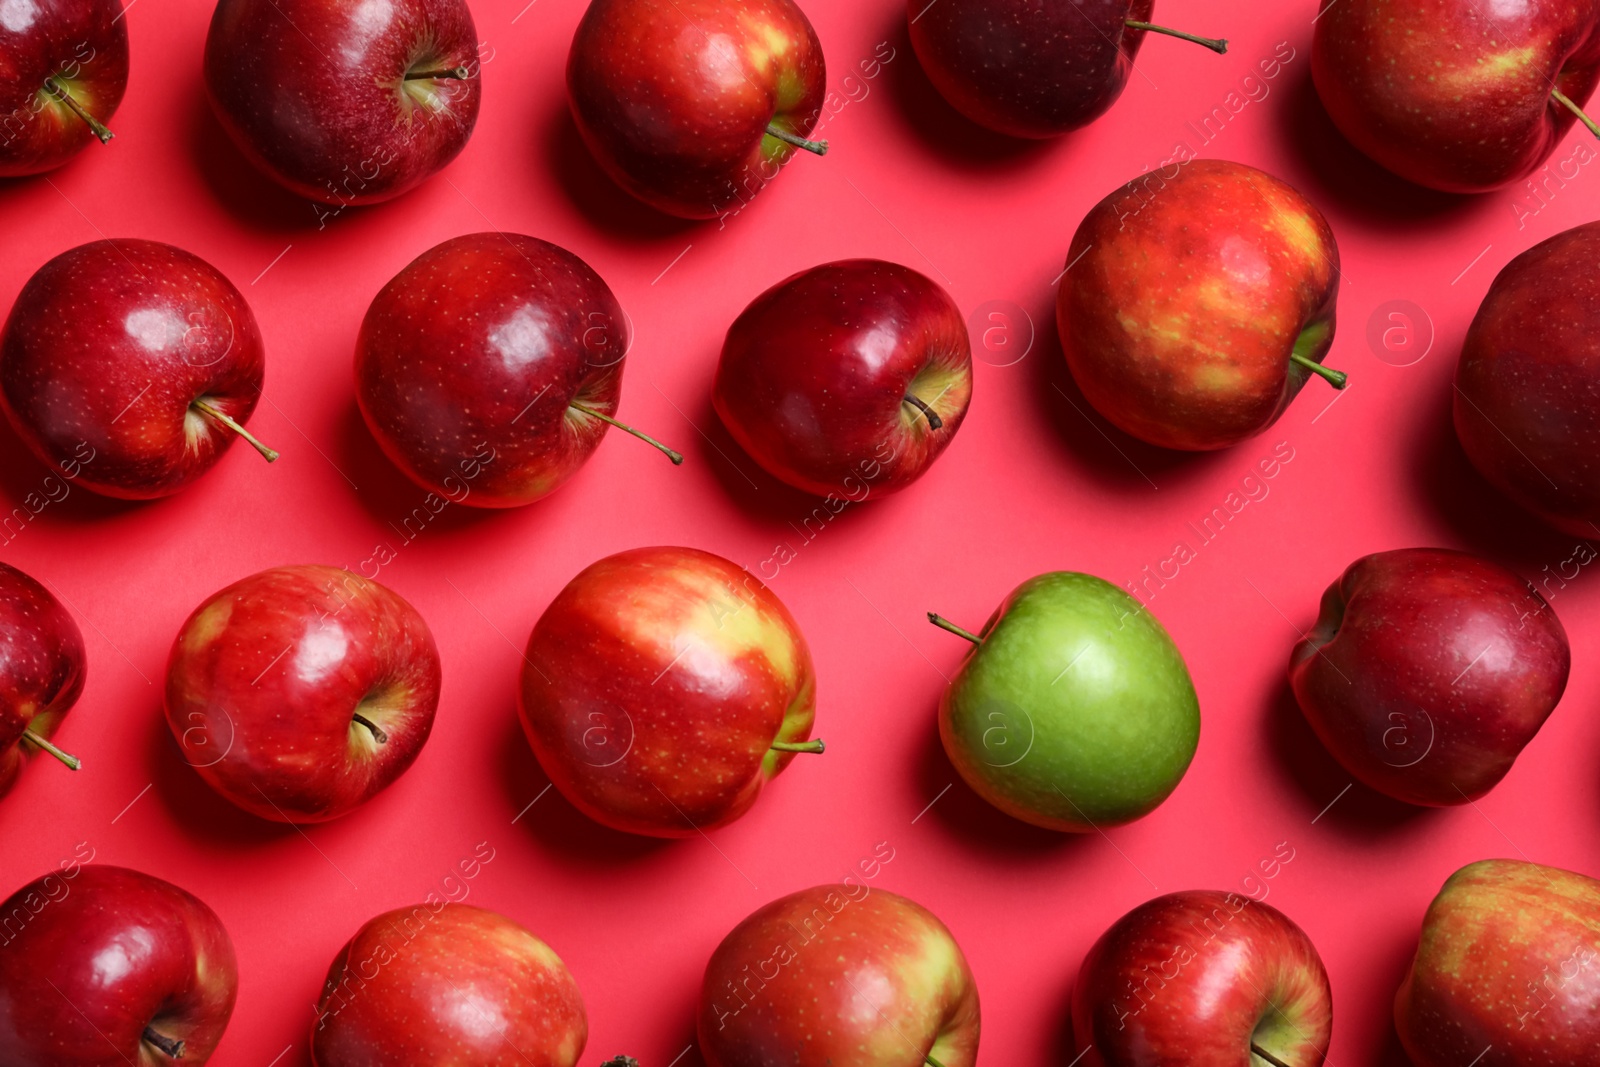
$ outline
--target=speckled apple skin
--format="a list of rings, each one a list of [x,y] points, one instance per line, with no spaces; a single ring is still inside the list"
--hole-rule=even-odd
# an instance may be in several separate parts
[[[32,0],[26,5],[16,5],[10,18],[0,22],[0,178],[40,173],[57,168],[97,139],[91,129],[71,108],[43,86],[52,77],[95,119],[108,125],[122,99],[128,78],[129,54],[126,25],[119,0]]]
[[[82,694],[87,665],[82,633],[69,612],[49,590],[20,570],[0,562],[0,798],[14,786],[29,751],[21,736],[26,729],[49,739],[63,718]]]

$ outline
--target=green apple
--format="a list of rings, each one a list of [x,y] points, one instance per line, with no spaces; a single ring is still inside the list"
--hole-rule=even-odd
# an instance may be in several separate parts
[[[956,769],[974,790],[1004,812],[1038,826],[1068,832],[1087,832],[1136,820],[1152,811],[1176,788],[1196,752],[1200,723],[1197,697],[1184,660],[1168,633],[1132,596],[1103,579],[1082,573],[1056,572],[1029,579],[1010,594],[977,635],[930,613],[930,621],[974,643],[940,703],[940,730],[944,747]]]

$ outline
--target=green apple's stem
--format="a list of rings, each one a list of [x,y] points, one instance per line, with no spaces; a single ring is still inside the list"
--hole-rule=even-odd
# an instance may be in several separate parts
[[[935,613],[929,612],[927,616],[930,623],[966,639],[974,644],[981,644],[982,639],[978,636]]]
[[[1293,362],[1322,377],[1326,380],[1336,389],[1344,389],[1347,383],[1348,377],[1345,373],[1325,366],[1298,352],[1293,352],[1290,357]]]
[[[572,402],[569,406],[581,413],[600,420],[624,431],[646,442],[661,451],[676,465],[681,465],[683,461],[682,455],[656,439],[618,420],[577,402]]]
[[[44,737],[30,730],[23,730],[23,738],[56,758],[70,769],[75,771],[81,769],[81,760],[61,749]]]
[[[1586,113],[1578,104],[1568,97],[1558,88],[1552,87],[1552,98],[1573,112],[1577,117],[1596,137],[1600,137],[1600,123]]]
[[[403,80],[453,79],[458,80],[468,80],[472,74],[465,65],[452,68],[421,71],[409,71],[403,75]]]
[[[825,743],[820,739],[811,739],[804,742],[795,742],[773,741],[769,747],[773,750],[782,752],[822,754],[825,750]]]
[[[107,143],[114,135],[111,131],[85,109],[55,77],[46,77],[44,84],[44,88],[64,103],[80,119],[87,125],[102,144]]]
[[[171,1038],[157,1031],[152,1027],[147,1027],[143,1032],[142,1037],[143,1041],[155,1047],[172,1059],[182,1059],[185,1049],[185,1041]]]
[[[387,744],[388,736],[384,730],[375,723],[357,711],[352,715],[353,721],[367,728],[379,744]]]
[[[794,146],[814,153],[820,156],[826,155],[830,146],[827,141],[816,141],[805,139],[787,131],[773,124],[769,123],[766,127],[766,133],[771,136]]]
[[[192,406],[224,425],[252,445],[270,463],[279,458],[280,453],[267,446],[255,437],[239,423],[212,405],[202,400],[198,399],[192,402]]]
[[[1250,1045],[1250,1050],[1253,1055],[1265,1061],[1273,1067],[1292,1067],[1289,1064],[1252,1042]]]
[[[1174,29],[1146,22],[1131,20],[1127,20],[1125,24],[1131,28],[1164,34],[1192,42],[1203,46],[1219,54],[1226,54],[1229,42],[1225,39],[1216,39],[1203,37]]]
[[[933,1057],[931,1053],[924,1056],[926,1067],[943,1067],[940,1061]]]
[[[903,397],[903,402],[917,409],[926,417],[930,427],[935,430],[941,429],[943,421],[937,413],[926,403],[915,395],[908,394]]]

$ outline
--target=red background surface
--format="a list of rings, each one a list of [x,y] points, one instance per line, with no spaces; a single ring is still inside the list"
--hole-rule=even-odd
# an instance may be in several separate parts
[[[0,807],[0,886],[6,893],[90,844],[97,860],[137,867],[189,887],[221,913],[240,952],[240,1004],[214,1064],[304,1064],[313,1002],[334,952],[367,917],[435,892],[481,841],[495,850],[466,899],[516,917],[557,948],[585,991],[592,1035],[585,1063],[626,1050],[651,1067],[692,1066],[692,1008],[705,959],[728,928],[769,898],[841,876],[884,841],[895,856],[874,884],[916,897],[948,922],[969,956],[982,994],[984,1063],[1069,1062],[1068,996],[1082,955],[1105,925],[1154,893],[1201,886],[1262,893],[1308,929],[1329,964],[1337,1005],[1332,1064],[1399,1063],[1389,1009],[1428,899],[1458,865],[1498,855],[1600,872],[1600,724],[1593,636],[1600,625],[1600,578],[1585,571],[1552,590],[1577,652],[1567,698],[1503,784],[1474,808],[1409,811],[1357,786],[1319,749],[1284,684],[1287,653],[1326,585],[1359,554],[1424,543],[1476,549],[1534,576],[1568,561],[1574,544],[1513,510],[1467,469],[1448,426],[1449,383],[1462,335],[1495,270],[1537,240],[1592,217],[1600,167],[1584,167],[1540,201],[1521,188],[1470,199],[1435,196],[1389,178],[1342,143],[1321,112],[1308,78],[1313,5],[1204,0],[1159,11],[1164,20],[1233,39],[1229,56],[1151,37],[1122,101],[1095,126],[1047,145],[1014,145],[970,127],[935,96],[909,48],[898,3],[808,0],[836,92],[827,159],[803,157],[726,228],[657,217],[608,185],[582,150],[565,111],[562,64],[584,0],[473,0],[484,51],[484,106],[475,136],[458,162],[403,200],[327,220],[249,171],[211,118],[201,93],[201,49],[211,7],[197,0],[136,0],[130,14],[134,72],[112,142],[50,175],[0,186],[0,301],[54,253],[101,236],[153,237],[191,249],[227,273],[252,301],[270,351],[265,400],[250,426],[285,454],[272,468],[242,446],[182,496],[140,507],[102,501],[79,489],[41,513],[0,555],[59,588],[79,618],[91,653],[88,688],[58,738],[86,762],[77,776],[40,760]],[[660,542],[702,546],[755,569],[785,542],[795,555],[770,584],[805,627],[818,665],[824,757],[798,760],[745,819],[706,838],[664,843],[630,839],[590,824],[547,786],[514,721],[520,644],[554,593],[601,554]],[[1323,207],[1345,260],[1340,332],[1329,361],[1353,375],[1342,396],[1314,381],[1269,434],[1216,456],[1165,455],[1122,436],[1091,413],[1067,377],[1053,322],[1053,283],[1082,214],[1116,185],[1168,158],[1177,144],[1280,174]],[[620,413],[685,450],[682,469],[617,433],[558,495],[514,513],[449,508],[408,544],[395,529],[424,496],[384,462],[356,414],[349,363],[360,318],[374,292],[416,254],[451,235],[492,228],[530,233],[573,249],[607,278],[637,326]],[[178,756],[158,709],[165,654],[186,613],[221,586],[266,566],[311,561],[358,568],[383,544],[397,555],[379,574],[428,618],[444,654],[445,686],[434,735],[414,768],[386,793],[341,822],[300,830],[256,821],[213,796]],[[958,783],[936,740],[935,702],[965,646],[922,621],[930,608],[975,627],[1016,583],[1046,569],[1083,569],[1123,584],[1169,557],[1182,540],[1197,556],[1149,602],[1189,659],[1204,720],[1198,758],[1171,800],[1145,820],[1102,836],[1059,837],[1007,820]],[[989,334],[969,419],[945,457],[910,492],[848,509],[808,542],[796,529],[815,503],[766,478],[717,425],[708,395],[723,330],[752,296],[791,272],[847,255],[896,259],[941,280],[968,313],[993,300],[1022,309],[1009,339]],[[1281,441],[1294,457],[1208,545],[1188,527],[1225,501]],[[1286,40],[1295,56],[1205,144],[1193,128]],[[1366,337],[1373,312],[1394,299],[1415,302],[1416,344],[1390,351]],[[0,483],[8,509],[47,477],[4,430]],[[1295,857],[1270,880],[1246,882],[1286,842]],[[1572,157],[1581,129],[1553,157]]]

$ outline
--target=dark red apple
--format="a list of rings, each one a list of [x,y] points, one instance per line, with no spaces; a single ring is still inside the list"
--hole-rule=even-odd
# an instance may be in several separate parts
[[[407,192],[447,165],[463,150],[475,126],[481,97],[477,32],[465,0],[220,0],[213,15],[204,53],[205,84],[216,116],[240,150],[257,168],[297,195],[338,207],[382,202]],[[324,223],[334,213],[318,212]]]
[[[357,343],[355,367],[358,400],[365,420],[386,455],[416,483],[449,499],[482,507],[513,507],[536,501],[566,482],[592,454],[611,425],[651,443],[678,464],[682,455],[615,419],[630,336],[629,322],[609,287],[585,262],[560,247],[528,236],[491,232],[455,237],[420,255],[381,290],[367,311]]]
[[[120,103],[128,81],[128,43],[122,5],[116,0],[15,0],[0,9],[0,177],[36,174],[59,167],[94,139],[106,144],[114,135],[106,126]]]
[[[0,338],[0,402],[19,437],[41,460],[95,492],[126,499],[150,499],[175,493],[215,465],[236,437],[243,437],[270,461],[278,456],[243,429],[262,394],[265,352],[254,317],[242,294],[212,265],[174,246],[139,239],[98,240],[57,255],[32,276],[14,303]]]
[[[1313,38],[1312,71],[1318,93],[1337,127],[1356,147],[1383,166],[1408,180],[1449,192],[1484,192],[1523,179],[1542,166],[1579,117],[1599,136],[1600,130],[1581,110],[1600,80],[1600,3],[1585,0],[1322,0]]]
[[[577,984],[555,952],[521,925],[493,911],[438,900],[388,912],[369,920],[340,951],[329,970],[310,1038],[314,1067],[372,1067],[461,1064],[476,1067],[574,1067],[588,1039],[586,1012]]]
[[[797,752],[822,752],[822,741],[809,739],[815,711],[815,680],[809,649],[794,619],[778,598],[750,573],[720,556],[689,548],[658,547],[629,550],[595,562],[570,581],[540,617],[526,645],[518,709],[533,752],[557,788],[586,815],[617,830],[660,837],[687,836],[737,819],[753,805],[766,782],[782,771]]]
[[[972,390],[972,364],[968,332],[957,305],[937,283],[910,268],[878,260],[862,259],[825,264],[794,275],[758,296],[730,327],[721,354],[713,393],[716,410],[734,438],[771,474],[804,491],[856,500],[898,491],[922,475],[950,442],[965,416]]]
[[[686,218],[711,218],[735,212],[771,182],[798,147],[823,155],[828,145],[805,139],[818,120],[827,86],[822,48],[809,21],[793,0],[592,0],[576,31],[567,63],[568,102],[579,133],[602,169],[628,193],[666,213]]]
[[[1235,894],[1212,891],[1186,891],[1154,898],[1122,917],[1097,940],[1083,962],[1071,1001],[1076,1047],[1083,1049],[1081,1067],[1241,1067],[1246,1064],[1271,1064],[1275,1067],[1320,1067],[1332,1034],[1332,996],[1323,962],[1306,933],[1277,909]]]
[[[1048,138],[1088,124],[1109,109],[1122,94],[1147,31],[1168,34],[1226,53],[1228,41],[1201,37],[1149,23],[1155,0],[1075,0],[1069,3],[1043,3],[1038,0],[906,0],[911,43],[925,72],[944,98],[971,120],[998,132],[1021,138]]]
[[[1600,259],[1600,221],[1559,233],[1512,260],[1495,279],[1468,332],[1456,374],[1453,399],[1455,431],[1468,457],[1489,482],[1533,513],[1566,532],[1585,538],[1600,536],[1600,346],[1600,279],[1592,268]]]
[[[48,752],[76,771],[80,762],[54,745],[50,739],[81,694],[86,676],[86,655],[80,630],[65,607],[47,588],[16,568],[0,562],[0,797],[14,786],[30,748]]]
[[[197,1067],[211,1059],[235,1007],[238,979],[234,949],[222,922],[206,904],[175,885],[131,869],[71,862],[25,886],[0,905],[0,1063],[14,1067]]]
[[[1333,342],[1340,259],[1331,229],[1317,208],[1289,185],[1254,168],[1221,160],[1191,160],[1142,175],[1102,200],[1078,226],[1056,300],[1059,330],[1071,372],[1089,402],[1111,422],[1136,437],[1162,447],[1198,451],[1225,448],[1261,432],[1274,423],[1314,373],[1342,389],[1346,376],[1321,365]]]
[[[943,922],[916,902],[856,881],[803,890],[767,904],[735,927],[716,949],[707,966],[700,995],[697,1030],[700,1050],[709,1067],[768,1067],[775,1064],[830,1065],[837,1067],[973,1067],[977,1062],[980,1016],[977,987],[961,950]]]
[[[1354,776],[1378,791],[1408,803],[1433,806],[1464,804],[1485,794],[1503,778],[1558,704],[1569,676],[1570,654],[1566,632],[1550,607],[1528,582],[1495,564],[1463,553],[1437,549],[1410,549],[1377,553],[1355,561],[1325,593],[1317,625],[1294,647],[1289,678],[1304,715],[1331,754]]]
[[[266,570],[228,586],[205,601],[188,618],[175,640],[167,665],[165,715],[183,756],[219,794],[259,817],[286,822],[321,822],[343,815],[387,787],[413,763],[430,733],[440,691],[440,659],[429,628],[411,605],[388,588],[341,568],[297,565]]]

